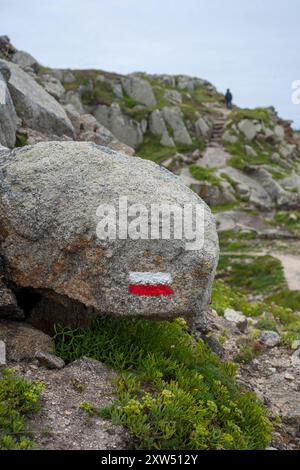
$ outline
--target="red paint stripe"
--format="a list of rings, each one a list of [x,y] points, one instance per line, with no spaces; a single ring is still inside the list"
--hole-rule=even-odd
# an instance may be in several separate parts
[[[166,285],[132,285],[132,284],[128,286],[129,293],[138,296],[169,296],[173,294],[173,290],[170,286]]]

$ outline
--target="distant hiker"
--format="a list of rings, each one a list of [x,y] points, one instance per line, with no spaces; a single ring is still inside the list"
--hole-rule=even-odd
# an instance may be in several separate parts
[[[232,109],[232,106],[233,96],[230,90],[231,89],[227,89],[227,93],[226,91],[225,97],[227,109]]]

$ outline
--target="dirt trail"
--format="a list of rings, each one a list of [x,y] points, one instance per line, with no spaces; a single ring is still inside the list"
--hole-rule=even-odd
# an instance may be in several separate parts
[[[283,266],[285,276],[288,286],[290,290],[300,290],[300,256],[285,254],[269,253],[273,256],[280,260]]]

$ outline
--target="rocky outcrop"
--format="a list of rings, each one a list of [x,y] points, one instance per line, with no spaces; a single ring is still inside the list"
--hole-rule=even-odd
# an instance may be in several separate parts
[[[211,128],[208,124],[204,118],[200,117],[195,123],[195,131],[197,138],[201,139],[204,138],[204,139],[208,138],[211,134]]]
[[[138,77],[134,76],[130,76],[123,79],[122,82],[123,87],[126,93],[137,102],[150,107],[156,105],[156,99],[152,88],[149,82]]]
[[[173,175],[151,162],[118,154],[103,147],[81,142],[48,142],[0,154],[0,220],[2,239],[2,253],[6,270],[6,277],[17,286],[52,294],[57,302],[66,302],[71,299],[92,309],[97,313],[164,318],[199,314],[209,301],[211,284],[214,276],[218,254],[218,244],[214,221],[207,206]],[[150,204],[175,204],[181,207],[185,203],[202,207],[204,211],[204,231],[201,236],[199,249],[186,250],[187,237],[180,240],[165,240],[99,239],[96,235],[101,216],[97,211],[100,204],[110,204],[117,210],[119,206],[119,196],[127,196],[129,205],[141,203],[150,211]],[[168,273],[168,279],[172,279],[172,295],[167,297],[141,297],[128,293],[130,272],[141,272]]]
[[[175,144],[173,139],[169,135],[169,133],[167,127],[160,111],[159,110],[155,110],[150,114],[149,121],[149,129],[152,134],[161,137],[160,143],[165,146],[174,147],[175,147]]]
[[[17,117],[10,94],[4,76],[0,73],[0,144],[6,147],[14,148],[15,143],[16,139],[17,121]]]
[[[35,68],[39,65],[38,64],[37,60],[30,54],[24,51],[16,51],[12,57],[12,62],[25,68],[26,67]]]
[[[173,132],[173,137],[175,142],[186,145],[192,145],[192,140],[186,128],[183,118],[181,109],[178,107],[172,107],[164,107],[161,111],[163,117],[168,125],[172,128]]]
[[[252,172],[268,194],[276,208],[279,209],[296,209],[300,207],[300,194],[284,190],[278,182],[274,180],[269,172],[263,168],[255,168],[257,167],[251,169],[251,174]]]
[[[61,82],[57,79],[49,74],[45,74],[40,77],[39,81],[46,91],[57,100],[61,99],[65,92],[65,90]]]
[[[261,131],[262,128],[260,123],[258,122],[252,122],[254,121],[247,119],[243,119],[238,125],[239,129],[248,141],[253,141],[257,135],[259,131]]]
[[[219,170],[224,174],[231,179],[234,183],[237,191],[243,198],[251,203],[256,207],[263,211],[266,211],[273,207],[273,203],[272,199],[266,190],[263,183],[262,184],[254,178],[248,175],[237,169],[229,167],[226,167]]]
[[[35,130],[45,133],[60,135],[64,134],[73,138],[74,132],[73,127],[64,110],[61,105],[40,86],[31,76],[26,73],[17,65],[4,61],[0,60],[0,72],[4,65],[9,70],[11,75],[8,82],[8,86],[17,114],[26,126]]]
[[[110,130],[115,137],[129,146],[133,148],[137,148],[143,141],[143,130],[141,124],[126,116],[122,112],[120,107],[117,103],[113,103],[110,107],[103,105],[98,106],[94,112],[94,114],[99,123]]]

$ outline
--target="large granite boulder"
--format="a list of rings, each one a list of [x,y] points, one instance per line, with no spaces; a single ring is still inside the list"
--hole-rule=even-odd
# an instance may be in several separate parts
[[[61,304],[73,301],[84,306],[87,316],[91,308],[95,314],[111,314],[164,319],[200,314],[207,306],[218,257],[218,241],[214,219],[205,203],[182,183],[179,178],[152,162],[123,155],[93,144],[84,142],[45,142],[15,150],[0,152],[0,224],[1,250],[4,262],[6,281],[25,292],[48,296],[54,301]],[[185,217],[184,223],[196,222],[196,210],[203,212],[203,223],[196,225],[197,246],[191,247],[192,241],[185,230],[182,239],[174,239],[174,227],[171,222],[171,239],[140,239],[139,228],[137,220],[138,212],[147,210],[147,226],[154,230],[156,224],[150,216],[153,205],[162,203],[182,208],[186,204],[193,205],[193,213]],[[115,240],[113,230],[109,239],[102,239],[100,227],[103,222],[103,204],[110,204],[110,219],[105,221],[114,226],[114,214],[124,218],[125,222],[117,226]],[[131,215],[119,208],[120,197],[126,197]],[[132,236],[121,235],[117,229],[120,225],[124,230],[124,224],[128,223]],[[162,220],[169,221],[166,214]]]
[[[24,125],[28,127],[47,134],[66,135],[72,137],[74,136],[74,129],[62,106],[50,95],[28,74],[17,65],[6,61],[0,60],[0,73],[3,68],[9,68],[11,74],[8,82],[8,86],[17,114],[22,120]]]

